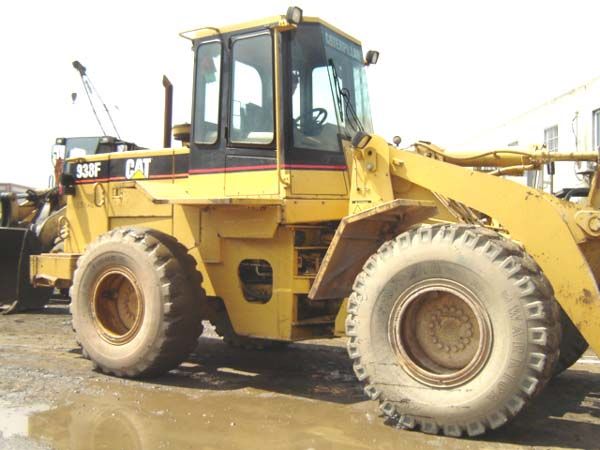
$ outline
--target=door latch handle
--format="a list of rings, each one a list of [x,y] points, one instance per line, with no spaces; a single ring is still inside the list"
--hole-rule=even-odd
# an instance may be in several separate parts
[[[95,206],[100,207],[104,205],[105,203],[105,193],[104,188],[101,183],[97,182],[95,182],[93,187],[94,203]]]

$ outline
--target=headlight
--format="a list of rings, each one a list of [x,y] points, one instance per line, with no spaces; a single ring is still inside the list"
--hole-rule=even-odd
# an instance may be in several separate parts
[[[365,64],[367,65],[376,64],[378,60],[379,56],[379,52],[374,50],[369,50],[366,55]]]
[[[369,134],[362,131],[358,131],[352,139],[351,144],[354,148],[358,149],[362,149],[366,147],[366,145],[370,142],[371,138]]]
[[[303,13],[302,8],[292,6],[288,8],[286,15],[286,20],[291,24],[297,25],[302,21]]]

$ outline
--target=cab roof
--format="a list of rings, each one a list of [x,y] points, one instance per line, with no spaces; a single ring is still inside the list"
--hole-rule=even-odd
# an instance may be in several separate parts
[[[219,27],[204,27],[180,33],[180,36],[193,41],[204,38],[221,34],[227,33],[260,27],[271,28],[289,29],[293,26],[286,19],[284,15],[273,16],[257,20]],[[314,23],[318,23],[337,33],[350,40],[356,44],[361,45],[360,41],[325,21],[316,17],[303,17],[302,22]]]

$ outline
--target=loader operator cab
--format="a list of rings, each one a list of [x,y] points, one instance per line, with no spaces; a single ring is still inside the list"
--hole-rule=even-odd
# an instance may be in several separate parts
[[[277,145],[281,146],[281,162],[285,168],[312,165],[330,165],[337,168],[346,166],[342,142],[351,140],[358,131],[372,133],[372,127],[364,61],[360,43],[317,19],[306,18],[296,25],[278,28],[278,23],[235,28],[231,31],[212,29],[204,30],[189,37],[194,43],[195,59],[195,74],[191,150],[191,173],[222,168],[231,172],[231,166],[275,168]]]
[[[296,150],[309,149],[333,152],[341,151],[340,139],[349,140],[359,131],[372,132],[372,128],[364,63],[360,45],[320,24],[304,23],[295,30],[288,33],[287,46],[288,56],[286,75],[290,87],[283,99],[288,102],[287,109],[290,113],[286,119],[291,126],[287,128],[292,136],[291,147]]]

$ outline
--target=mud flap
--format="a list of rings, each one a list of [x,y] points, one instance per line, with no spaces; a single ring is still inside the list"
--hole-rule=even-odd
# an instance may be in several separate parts
[[[52,292],[51,288],[34,288],[29,282],[29,255],[41,253],[40,243],[34,233],[26,229],[16,228],[0,228],[0,306],[5,314],[39,309],[48,303]]]
[[[347,216],[342,219],[331,242],[308,295],[309,299],[314,300],[341,299],[350,295],[355,277],[361,272],[364,264],[367,260],[385,241],[393,238],[415,225],[424,221],[437,213],[437,208],[433,202],[404,199],[395,199],[358,213]]]

